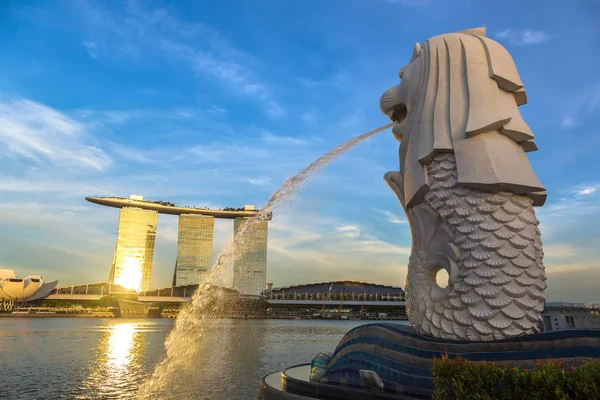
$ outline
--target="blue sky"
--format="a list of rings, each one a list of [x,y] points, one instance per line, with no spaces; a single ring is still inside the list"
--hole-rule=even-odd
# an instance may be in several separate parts
[[[529,153],[534,169],[549,191],[548,203],[538,213],[544,240],[550,300],[600,302],[600,169],[598,162],[600,151],[600,2],[596,0],[565,2],[392,0],[254,1],[88,1],[5,2],[0,15],[0,268],[14,268],[18,275],[41,273],[48,279],[59,279],[62,285],[107,280],[116,241],[118,211],[85,202],[85,195],[138,195],[187,205],[215,207],[261,205],[284,180],[336,145],[356,135],[389,122],[377,109],[380,93],[398,82],[397,70],[409,60],[414,44],[435,35],[481,26],[512,53],[528,93],[529,103],[520,110],[534,132],[540,152]],[[280,285],[338,279],[404,285],[411,237],[400,206],[382,180],[383,173],[397,168],[397,143],[388,132],[378,135],[338,158],[275,216],[270,226],[268,280]],[[162,287],[170,284],[176,253],[177,219],[160,215],[151,286]],[[232,221],[216,222],[215,256],[232,236]]]

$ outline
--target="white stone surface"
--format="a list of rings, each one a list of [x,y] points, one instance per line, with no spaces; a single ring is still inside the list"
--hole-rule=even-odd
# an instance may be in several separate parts
[[[47,296],[57,285],[59,281],[46,282],[39,276],[28,276],[25,278],[16,278],[13,270],[0,270],[0,301],[10,301],[21,302],[39,299]]]
[[[545,189],[534,173],[525,152],[537,150],[533,134],[521,117],[518,107],[527,102],[525,91],[511,56],[500,44],[486,37],[484,27],[437,36],[415,46],[409,64],[400,69],[401,83],[385,92],[380,99],[381,110],[394,121],[393,134],[401,143],[399,151],[400,171],[388,172],[384,178],[397,196],[408,217],[412,236],[412,252],[408,266],[406,305],[411,325],[420,333],[446,339],[495,340],[538,332],[544,304],[546,283],[541,238],[533,206],[543,205],[546,197]],[[445,268],[449,274],[448,287],[440,288],[436,282],[436,273]]]

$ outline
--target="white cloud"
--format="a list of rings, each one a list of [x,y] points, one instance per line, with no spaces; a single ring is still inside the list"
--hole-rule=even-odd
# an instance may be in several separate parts
[[[395,224],[406,224],[407,220],[404,218],[402,218],[393,213],[389,211],[385,210],[374,209],[375,212],[377,212],[385,217],[388,222]]]
[[[256,178],[251,178],[247,180],[250,183],[254,185],[266,185],[270,183],[271,181],[272,180],[268,177],[260,177]]]
[[[96,143],[86,126],[47,106],[28,100],[0,102],[0,140],[4,145],[4,149],[0,151],[7,156],[18,156],[42,164],[49,162],[54,165],[71,166],[77,166],[99,170],[104,170],[111,164],[111,159]]]
[[[519,44],[540,44],[545,42],[551,39],[551,36],[545,32],[541,31],[523,30],[521,37],[518,41]]]
[[[99,56],[98,55],[97,43],[93,41],[86,41],[82,43],[82,44],[85,49],[87,53],[91,58],[95,59]]]
[[[529,29],[519,29],[515,30],[511,29],[507,29],[497,33],[496,37],[500,39],[507,39],[511,44],[520,45],[534,45],[541,44],[550,40],[553,37],[547,33],[543,31],[537,31]]]
[[[257,61],[237,48],[222,37],[218,32],[203,24],[185,22],[166,10],[146,8],[143,2],[130,2],[123,10],[115,11],[86,3],[78,8],[87,24],[88,36],[94,38],[83,43],[92,58],[97,58],[97,49],[101,44],[103,49],[115,49],[115,54],[125,57],[129,56],[136,57],[143,53],[164,57],[187,67],[196,72],[197,78],[213,80],[220,84],[225,85],[228,91],[248,97],[261,106],[265,114],[272,118],[281,118],[288,114],[285,107],[274,98],[269,81],[260,77],[256,67]]]
[[[308,125],[313,125],[316,123],[317,119],[315,113],[310,112],[306,112],[302,114],[301,118],[304,123]]]
[[[410,249],[397,243],[391,243],[381,239],[366,231],[360,224],[322,216],[296,209],[293,213],[277,213],[270,225],[268,279],[278,285],[294,284],[316,282],[322,280],[359,280],[379,283],[392,281],[398,285],[403,284],[403,277]]]
[[[309,140],[306,138],[286,136],[279,136],[265,130],[262,131],[261,139],[265,142],[270,144],[293,145],[304,145],[309,143]]]
[[[567,217],[583,216],[596,213],[600,209],[600,205],[591,198],[594,193],[600,188],[600,183],[588,183],[586,184],[574,185],[563,190],[563,196],[557,201],[547,204],[543,207],[537,209],[536,212],[540,217],[540,219],[551,217]],[[549,219],[548,223],[552,222]]]
[[[587,184],[582,184],[568,188],[567,193],[572,196],[576,200],[583,200],[584,197],[589,196],[595,193],[600,186],[600,183],[585,183]],[[570,198],[564,198],[560,201],[566,201]]]
[[[274,118],[280,118],[284,117],[288,114],[287,113],[286,109],[276,102],[272,100],[268,100],[265,105],[266,109],[265,110],[268,115]]]
[[[160,40],[159,45],[166,55],[174,59],[184,63],[197,72],[200,77],[210,76],[216,79],[220,83],[225,85],[235,93],[239,93],[252,98],[261,103],[266,114],[273,118],[279,118],[285,116],[288,112],[279,104],[272,97],[266,83],[260,80],[251,69],[233,60],[221,59],[217,58],[213,54],[184,43],[167,40]]]
[[[356,225],[343,225],[336,228],[335,232],[339,234],[339,236],[341,236],[349,238],[356,238],[360,236],[360,230],[358,226]]]
[[[32,194],[37,193],[59,193],[67,191],[73,193],[74,185],[67,183],[58,181],[32,180],[21,177],[19,178],[8,176],[0,176],[0,193],[9,193],[13,194],[20,193],[28,193]]]
[[[578,190],[577,193],[582,196],[587,196],[593,194],[596,190],[598,188],[594,187],[585,187],[583,188]]]
[[[581,124],[581,120],[588,116],[600,114],[600,83],[597,83],[590,85],[575,96],[568,102],[569,106],[567,112],[563,117],[562,122],[562,127],[565,129],[570,129]]]
[[[572,116],[567,116],[563,118],[562,124],[561,124],[564,129],[568,129],[573,128],[575,124],[574,120]]]
[[[562,258],[570,258],[577,255],[578,251],[576,247],[566,244],[551,244],[544,246],[544,255],[546,259],[551,258],[549,259]]]
[[[506,29],[506,30],[498,32],[496,36],[499,38],[507,38],[511,32],[510,29]]]

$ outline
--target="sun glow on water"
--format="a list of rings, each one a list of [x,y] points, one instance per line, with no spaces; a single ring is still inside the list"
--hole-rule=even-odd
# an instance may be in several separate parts
[[[142,361],[147,339],[144,326],[145,322],[141,320],[134,322],[122,323],[113,321],[101,322],[97,328],[102,333],[95,347],[94,363],[87,378],[83,381],[81,386],[74,397],[78,399],[112,399],[131,398],[130,394],[135,392],[144,376],[144,371]]]
[[[127,366],[131,361],[133,342],[133,337],[135,332],[135,328],[134,324],[120,324],[114,326],[112,331],[108,340],[107,358],[107,363],[109,368],[119,369]]]

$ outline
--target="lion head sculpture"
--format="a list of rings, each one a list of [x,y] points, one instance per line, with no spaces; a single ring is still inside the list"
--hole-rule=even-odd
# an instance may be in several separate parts
[[[485,36],[484,27],[460,32],[440,35],[415,46],[409,64],[400,69],[401,83],[384,92],[380,101],[380,110],[394,121],[393,134],[400,142],[400,169],[403,173],[405,203],[409,208],[421,203],[428,190],[428,179],[425,167],[438,152],[454,152],[456,157],[459,184],[495,192],[503,190],[530,196],[536,205],[543,205],[546,197],[545,190],[533,171],[524,152],[537,150],[531,130],[521,117],[518,107],[527,103],[526,94],[512,57],[504,47]]]

